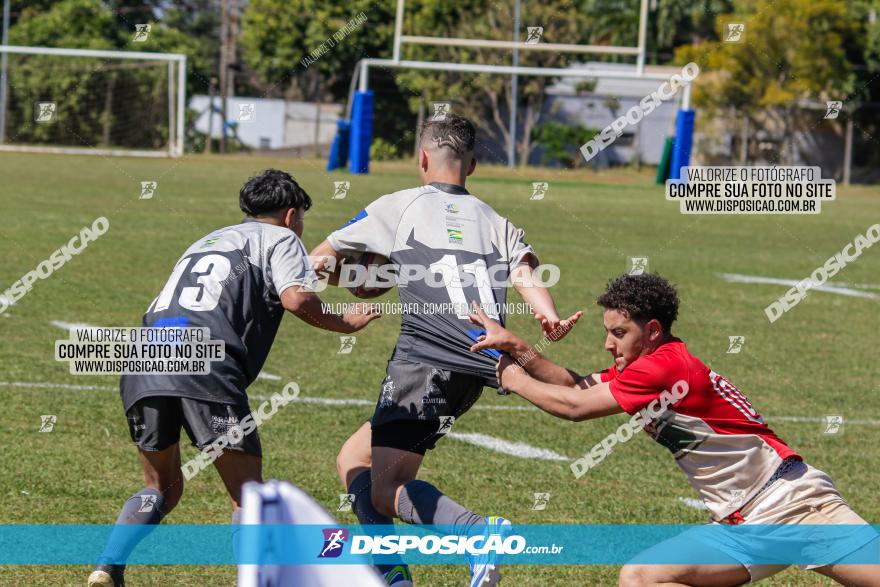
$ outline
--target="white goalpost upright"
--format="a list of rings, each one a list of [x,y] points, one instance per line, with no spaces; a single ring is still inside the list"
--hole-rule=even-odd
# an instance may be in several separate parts
[[[0,45],[5,70],[1,72],[0,103],[0,151],[147,157],[179,157],[183,155],[186,96],[186,54]]]
[[[614,46],[574,44],[494,40],[403,35],[403,24],[406,0],[397,0],[392,55],[392,59],[366,58],[361,60],[356,73],[358,92],[352,92],[349,101],[351,112],[349,151],[350,169],[353,173],[368,173],[368,167],[372,117],[362,115],[366,111],[372,112],[372,96],[369,90],[369,74],[372,67],[464,72],[508,75],[515,79],[518,75],[548,77],[630,79],[665,81],[669,79],[669,73],[645,72],[646,40],[648,13],[648,0],[640,0],[640,13],[638,31],[638,41],[636,46]],[[575,68],[569,69],[519,66],[515,57],[510,65],[495,65],[468,63],[436,62],[400,59],[403,44],[504,49],[510,49],[516,57],[517,51],[547,51],[589,54],[622,55],[635,56],[636,61],[631,70],[592,68]],[[691,88],[687,83],[682,94],[682,109],[689,109]],[[514,98],[511,116],[511,137],[515,137],[515,126],[517,102]],[[509,156],[508,165],[514,166],[513,156]],[[514,34],[518,36],[522,33],[517,30]]]

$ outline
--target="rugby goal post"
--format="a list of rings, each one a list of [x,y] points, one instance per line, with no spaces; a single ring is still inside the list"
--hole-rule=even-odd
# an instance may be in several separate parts
[[[186,96],[186,56],[182,54],[0,45],[0,151],[147,157],[179,157],[183,155]]]
[[[532,42],[521,38],[522,33],[517,14],[513,40],[509,41],[403,35],[403,24],[406,0],[397,0],[392,59],[366,58],[360,61],[354,76],[348,104],[347,153],[350,173],[369,173],[369,153],[372,136],[373,93],[369,89],[369,72],[371,67],[413,69],[510,75],[514,83],[518,75],[549,77],[631,79],[666,81],[670,75],[645,71],[646,44],[648,12],[648,0],[640,0],[640,13],[637,46],[614,46]],[[517,53],[522,50],[636,56],[636,63],[631,71],[593,68],[559,68],[525,67],[518,65]],[[513,61],[511,66],[463,63],[417,61],[400,59],[403,44],[504,49],[513,51]],[[689,161],[695,112],[690,109],[691,88],[689,83],[684,86],[679,114],[676,123],[676,139],[673,154],[673,164],[683,166]],[[513,107],[510,117],[511,136],[515,136],[517,100],[513,100]],[[513,166],[512,152],[507,165]]]

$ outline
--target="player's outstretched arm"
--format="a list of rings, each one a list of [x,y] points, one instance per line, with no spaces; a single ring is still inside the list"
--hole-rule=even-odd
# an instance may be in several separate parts
[[[508,354],[535,379],[547,383],[570,387],[587,387],[582,382],[583,378],[576,373],[558,365],[547,359],[522,339],[511,332],[492,319],[478,306],[474,305],[473,312],[469,317],[472,322],[482,327],[486,332],[471,348],[471,352],[478,352],[484,349],[495,349]],[[557,329],[569,331],[580,318],[583,313],[579,312],[566,320],[559,322]]]
[[[502,356],[496,368],[499,385],[509,392],[517,394],[545,412],[560,418],[573,421],[582,421],[624,412],[612,395],[608,383],[601,383],[591,387],[586,391],[568,386],[551,384],[537,380],[523,369],[510,357]]]
[[[330,312],[316,293],[297,287],[289,287],[281,293],[281,302],[283,307],[308,324],[327,330],[346,334],[358,331],[363,328],[370,322],[381,316],[377,306],[366,303],[351,304],[353,309],[341,315]]]

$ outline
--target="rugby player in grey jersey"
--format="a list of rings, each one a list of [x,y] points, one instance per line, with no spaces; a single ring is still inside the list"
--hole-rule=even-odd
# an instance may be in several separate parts
[[[268,170],[248,180],[240,190],[240,207],[246,216],[242,223],[217,229],[192,244],[177,261],[166,284],[147,309],[141,325],[156,328],[208,327],[212,338],[225,341],[225,359],[213,363],[209,375],[138,374],[121,376],[120,390],[132,440],[138,448],[146,486],[126,501],[105,551],[88,580],[89,587],[119,587],[124,584],[124,563],[138,542],[176,506],[182,495],[184,482],[179,449],[180,429],[184,428],[193,444],[202,451],[222,439],[227,445],[214,463],[233,504],[233,523],[239,523],[242,484],[249,481],[261,482],[261,447],[257,430],[245,435],[231,433],[250,413],[246,390],[261,371],[285,311],[316,327],[342,333],[354,333],[379,316],[371,305],[359,304],[343,316],[328,312],[312,288],[317,280],[301,240],[304,214],[312,205],[310,197],[287,172]]]
[[[469,349],[480,334],[468,320],[470,301],[479,301],[490,315],[503,324],[508,281],[529,305],[546,330],[564,335],[550,294],[536,278],[537,254],[524,239],[524,232],[464,188],[466,179],[475,170],[475,128],[469,120],[449,113],[444,120],[429,121],[420,131],[419,164],[422,186],[391,193],[374,201],[312,251],[318,271],[324,270],[323,259],[334,260],[337,268],[344,257],[366,252],[384,256],[398,269],[399,298],[404,309],[400,335],[389,361],[374,415],[344,445],[337,459],[337,470],[350,495],[354,495],[353,508],[361,524],[392,524],[394,516],[408,523],[450,526],[458,533],[508,532],[511,524],[502,517],[484,517],[462,506],[425,481],[416,478],[424,456],[447,431],[451,422],[463,415],[478,400],[485,385],[497,387],[494,371],[498,353],[473,354]],[[494,585],[499,579],[497,560],[482,558],[471,561],[471,585]],[[380,567],[389,585],[408,587],[413,583],[406,565],[384,565]]]

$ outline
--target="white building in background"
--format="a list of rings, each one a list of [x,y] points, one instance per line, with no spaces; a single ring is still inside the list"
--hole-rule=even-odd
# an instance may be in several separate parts
[[[662,82],[657,80],[568,77],[563,76],[547,86],[545,98],[537,126],[553,121],[572,126],[580,126],[600,131],[656,90]],[[589,166],[625,165],[633,161],[638,152],[640,162],[656,166],[661,160],[666,138],[674,136],[676,119],[681,100],[681,91],[674,98],[662,103],[636,126],[628,125],[615,141],[590,161]],[[478,149],[480,158],[496,163],[506,162],[506,146],[487,136],[482,136]],[[633,65],[598,62],[572,64],[568,69],[605,71],[614,70],[633,72]],[[534,148],[527,162],[532,165],[544,165],[544,150],[533,142]],[[646,66],[645,71],[650,73],[681,74],[681,67]],[[519,124],[517,131],[519,141],[524,128]],[[577,152],[581,145],[571,145],[572,152]]]
[[[337,122],[344,112],[341,104],[322,104],[237,96],[227,98],[227,121],[236,128],[230,128],[227,136],[237,136],[244,145],[256,150],[275,150],[320,146],[327,147],[336,135]],[[215,96],[213,113],[209,113],[209,95],[194,95],[188,106],[198,113],[195,124],[196,130],[206,134],[210,131],[213,138],[218,139],[222,136],[221,98]]]
[[[590,91],[578,91],[578,84],[585,82],[584,78],[563,78],[547,88],[547,95],[541,120],[554,120],[601,130],[657,89],[662,82],[655,80],[597,78],[595,85]],[[637,151],[641,162],[656,165],[660,163],[666,137],[673,136],[675,131],[675,122],[681,99],[681,90],[675,98],[663,103],[647,116],[636,126],[627,126],[614,143],[596,157],[601,164],[625,164],[633,160]],[[571,65],[571,69],[586,70],[613,70],[632,71],[632,65],[594,62]],[[681,67],[668,67],[646,66],[645,72],[658,73],[681,74]],[[540,154],[534,154],[533,158],[540,160]]]

